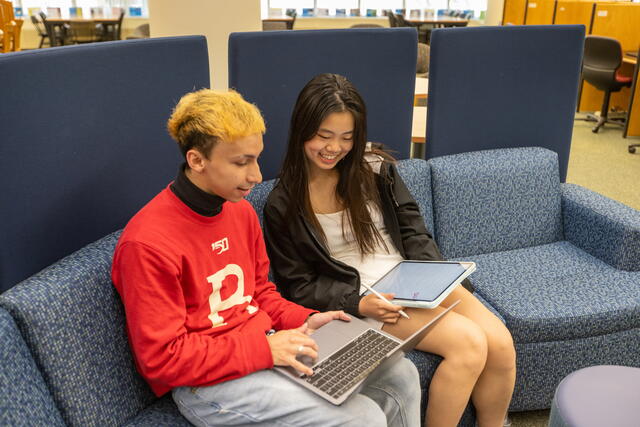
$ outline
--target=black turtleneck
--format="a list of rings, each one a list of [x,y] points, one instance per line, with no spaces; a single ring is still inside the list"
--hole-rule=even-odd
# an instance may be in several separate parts
[[[176,180],[169,187],[175,195],[191,209],[195,212],[203,216],[211,217],[220,213],[225,199],[215,195],[207,193],[199,188],[189,180],[185,173],[186,163],[184,163],[180,166]]]

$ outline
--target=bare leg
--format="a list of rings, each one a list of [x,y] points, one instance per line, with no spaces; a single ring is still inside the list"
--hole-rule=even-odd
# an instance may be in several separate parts
[[[484,332],[474,322],[455,312],[449,312],[440,322],[418,345],[416,349],[440,355],[444,358],[436,370],[431,382],[429,390],[429,401],[426,416],[426,423],[429,427],[448,426],[456,426],[468,402],[477,380],[484,368],[487,354],[487,344]],[[405,338],[422,325],[444,310],[439,307],[432,310],[414,309],[407,309],[410,319],[401,319],[395,324],[385,324],[383,329],[387,332],[401,338]]]
[[[486,337],[488,349],[486,363],[472,393],[472,400],[477,411],[477,422],[480,427],[495,427],[502,426],[505,418],[514,388],[516,372],[515,355],[515,349],[511,335],[505,325],[476,298],[464,288],[459,287],[441,304],[446,307],[457,299],[462,301],[454,309],[454,311],[471,320],[483,330]]]

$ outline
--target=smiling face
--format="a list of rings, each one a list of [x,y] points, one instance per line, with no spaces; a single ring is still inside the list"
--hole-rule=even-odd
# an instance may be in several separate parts
[[[321,123],[317,132],[312,138],[304,143],[304,151],[310,174],[322,173],[333,169],[339,161],[343,159],[353,148],[354,118],[349,111],[330,113]]]
[[[237,202],[246,197],[254,186],[263,180],[257,160],[263,149],[262,134],[253,134],[248,136],[239,138],[231,142],[220,141],[214,145],[207,158],[196,149],[189,150],[186,154],[186,159],[189,167],[186,171],[186,175],[197,187],[206,192],[223,198],[231,202]]]

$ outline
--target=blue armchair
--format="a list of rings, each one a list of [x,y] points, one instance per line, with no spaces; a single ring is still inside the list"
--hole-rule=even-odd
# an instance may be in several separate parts
[[[501,314],[514,338],[517,354],[517,379],[511,409],[516,411],[549,408],[557,385],[564,376],[582,367],[599,364],[640,366],[640,212],[578,186],[560,183],[557,154],[544,148],[516,148],[473,152],[430,159],[432,182],[435,237],[445,257],[476,261],[478,269],[471,277],[477,293]]]

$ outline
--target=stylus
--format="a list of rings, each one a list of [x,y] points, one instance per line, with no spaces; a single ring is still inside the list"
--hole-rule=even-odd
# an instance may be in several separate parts
[[[392,305],[393,305],[390,301],[378,292],[371,287],[361,282],[362,285],[369,291],[384,301]],[[409,319],[409,317],[403,310],[399,310],[399,314],[401,315],[407,319]]]

